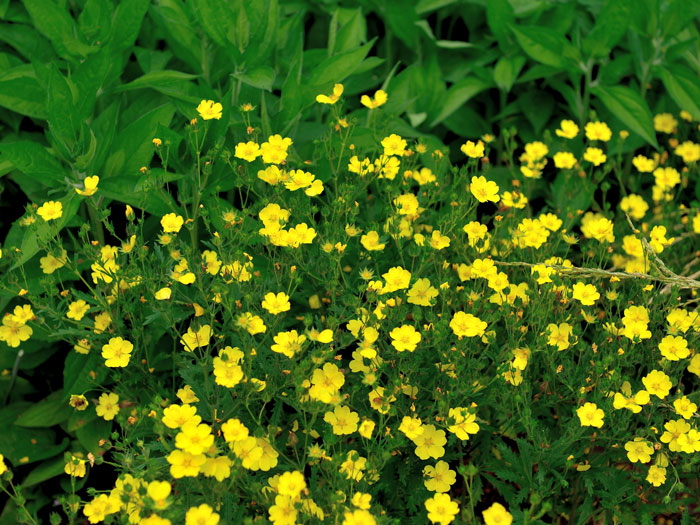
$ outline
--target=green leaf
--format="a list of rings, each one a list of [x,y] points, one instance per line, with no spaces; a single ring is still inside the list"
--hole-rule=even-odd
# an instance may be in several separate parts
[[[193,83],[187,81],[197,77],[197,75],[171,70],[160,70],[150,72],[128,83],[117,87],[113,92],[122,92],[140,89],[150,88],[166,95],[186,102],[195,104],[200,102],[202,98],[195,95],[196,87]]]
[[[417,44],[418,33],[416,25],[417,17],[415,10],[415,2],[412,0],[394,0],[387,2],[376,2],[384,10],[383,19],[391,31],[396,36],[410,49],[414,49]]]
[[[76,432],[76,436],[84,448],[96,455],[100,450],[98,443],[103,439],[108,439],[112,426],[112,422],[101,418],[97,418],[78,428]]]
[[[185,9],[186,5],[177,0],[162,0],[151,6],[150,14],[155,24],[163,33],[169,47],[179,59],[183,60],[195,71],[202,71],[201,52],[201,43],[197,37],[198,31],[193,25],[189,14]]]
[[[472,76],[455,83],[448,89],[441,106],[442,108],[440,112],[430,125],[430,127],[434,127],[452,114],[474,96],[482,91],[491,87],[491,84]]]
[[[87,354],[81,354],[72,350],[67,355],[64,363],[63,372],[63,382],[64,402],[73,394],[82,394],[92,389],[106,378],[108,371],[104,366],[103,360],[99,353],[99,348],[94,348]],[[94,372],[95,380],[91,377]]]
[[[13,246],[19,248],[21,254],[14,262],[12,269],[15,269],[27,262],[30,259],[40,250],[39,239],[43,239],[45,243],[51,239],[55,238],[55,232],[61,230],[77,213],[80,203],[75,192],[71,192],[66,198],[60,199],[63,205],[63,213],[61,218],[57,219],[52,226],[40,219],[27,232],[28,228],[19,224],[20,218],[11,226],[4,243],[7,246]]]
[[[70,61],[74,61],[75,57],[85,57],[97,48],[87,45],[83,40],[77,36],[79,33],[69,12],[51,0],[21,0],[31,17],[35,27],[51,41],[58,54]]]
[[[14,112],[34,118],[45,119],[47,115],[46,107],[45,103],[46,99],[46,93],[38,81],[31,65],[22,65],[5,71],[0,76],[0,106],[4,107]]]
[[[197,18],[199,23],[209,37],[219,46],[224,47],[229,44],[229,38],[234,36],[237,14],[233,2],[221,2],[218,0],[192,0],[193,10]]]
[[[125,127],[117,136],[111,149],[112,153],[107,160],[105,168],[105,180],[117,174],[122,175],[133,175],[137,173],[140,167],[150,164],[154,151],[152,142],[159,124],[167,126],[172,119],[175,110],[173,104],[167,103],[149,111]]]
[[[317,66],[308,78],[307,84],[315,89],[316,86],[331,83],[339,83],[352,74],[362,62],[373,46],[376,39],[376,37],[367,43],[355,49],[341,53],[326,59]]]
[[[49,78],[47,104],[48,112],[48,120],[49,128],[54,139],[58,141],[64,151],[68,154],[73,151],[80,128],[80,124],[74,102],[74,95],[68,83],[55,65],[52,65]]]
[[[253,87],[270,91],[272,90],[273,84],[275,77],[275,70],[268,66],[260,66],[243,73],[234,73],[233,76],[242,82]]]
[[[0,162],[9,162],[13,168],[40,184],[54,189],[64,183],[66,172],[60,162],[38,143],[33,141],[17,141],[19,142],[0,143]]]
[[[526,61],[525,56],[517,55],[513,57],[505,56],[501,57],[494,68],[493,73],[494,81],[499,88],[505,92],[509,92],[516,80],[520,72]]]
[[[486,15],[488,27],[496,38],[502,51],[507,51],[509,47],[508,38],[510,33],[509,26],[515,22],[515,16],[513,8],[508,0],[489,0],[486,4]]]
[[[675,37],[688,25],[696,21],[696,17],[700,14],[700,0],[670,0],[661,4],[663,11],[661,18],[661,23],[662,35],[665,37]]]
[[[518,26],[511,24],[510,28],[524,52],[533,59],[544,64],[561,69],[566,69],[569,64],[565,56],[572,56],[575,52],[571,45],[565,37],[553,30],[539,26]]]
[[[685,66],[675,65],[666,67],[659,67],[658,72],[665,87],[671,97],[678,105],[680,109],[688,111],[696,120],[700,120],[700,87],[697,74]]]
[[[22,488],[28,488],[60,475],[64,473],[65,461],[63,455],[61,455],[43,462],[33,469],[21,483]]]
[[[595,24],[593,28],[583,41],[582,46],[584,53],[590,56],[597,57],[606,57],[628,30],[629,24],[630,11],[632,7],[630,0],[607,0],[601,11],[595,18]]]
[[[67,421],[73,410],[67,402],[57,393],[50,398],[34,404],[20,415],[15,421],[14,424],[21,427],[40,428],[48,427]]]
[[[627,87],[622,86],[604,87],[597,86],[592,89],[592,94],[598,98],[606,107],[632,131],[639,135],[650,144],[658,149],[658,143],[655,135],[651,113],[646,103],[638,93]]]
[[[148,0],[119,0],[113,18],[110,37],[111,47],[119,51],[131,48],[137,37],[141,28],[142,22],[145,15],[151,2]]]
[[[2,29],[0,32],[0,41],[4,41],[15,49],[29,61],[50,62],[56,55],[50,43],[31,26],[17,23],[11,24],[2,24]]]
[[[362,44],[367,39],[367,30],[366,21],[361,8],[349,10],[348,9],[342,10],[340,8],[336,11],[339,12],[338,19],[341,26],[337,31],[333,48],[329,47],[329,55],[347,51],[355,48]]]

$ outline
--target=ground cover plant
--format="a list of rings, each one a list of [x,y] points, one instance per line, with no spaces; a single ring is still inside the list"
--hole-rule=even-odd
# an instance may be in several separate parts
[[[698,292],[700,285],[698,2],[366,2],[237,2],[177,1],[71,2],[0,2],[0,170],[4,211],[0,261],[0,486],[3,495],[0,523],[284,524],[509,523],[696,523],[700,518],[700,374]]]

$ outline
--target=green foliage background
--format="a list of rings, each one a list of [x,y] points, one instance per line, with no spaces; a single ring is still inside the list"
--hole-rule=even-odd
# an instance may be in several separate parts
[[[435,146],[456,144],[492,132],[497,159],[507,156],[507,129],[516,128],[523,141],[534,140],[564,116],[585,124],[593,114],[632,132],[625,144],[613,140],[612,148],[624,154],[645,144],[658,149],[651,114],[682,109],[700,120],[700,0],[488,0],[307,1],[129,0],[0,0],[0,201],[4,212],[0,217],[4,254],[19,249],[11,264],[0,260],[2,275],[21,266],[28,291],[41,291],[44,277],[37,259],[42,244],[55,232],[44,224],[29,232],[17,222],[24,212],[16,203],[61,200],[65,209],[57,228],[82,227],[104,243],[103,222],[112,203],[129,204],[159,217],[196,198],[207,207],[221,207],[221,194],[237,188],[226,163],[215,163],[206,186],[178,196],[154,190],[139,169],[153,159],[152,137],[162,137],[176,154],[185,137],[180,132],[201,99],[215,99],[224,105],[224,118],[212,123],[204,150],[244,141],[246,126],[294,137],[300,159],[309,157],[326,130],[315,97],[342,81],[348,98],[383,88],[391,94],[382,114],[384,129]],[[81,421],[65,403],[100,357],[66,353],[55,332],[37,330],[20,355],[4,347],[0,353],[0,368],[13,371],[0,379],[0,448],[14,463],[25,457],[28,473],[21,486],[32,490],[32,509],[49,504],[39,485],[63,472],[63,453],[74,439],[90,451],[105,428],[104,420]],[[500,479],[527,487],[540,454],[527,441],[517,440],[518,456],[507,447],[498,448],[513,468],[493,473]],[[73,187],[92,173],[100,175],[100,209],[83,206]],[[151,174],[173,184],[187,177],[183,155],[172,155],[167,173],[158,167]],[[358,147],[372,147],[374,138],[368,122],[355,126],[352,139]],[[61,386],[41,366],[48,361],[62,363]],[[251,123],[235,108],[249,102],[258,108]],[[0,311],[4,311],[15,295],[0,291]],[[568,197],[555,189],[553,199],[562,209]],[[351,116],[360,115],[360,104],[348,101]],[[328,169],[337,159],[314,159]],[[488,480],[502,491],[510,490],[496,478]]]

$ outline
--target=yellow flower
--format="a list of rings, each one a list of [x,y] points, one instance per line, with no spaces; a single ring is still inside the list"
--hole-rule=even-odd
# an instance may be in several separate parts
[[[661,486],[666,480],[666,468],[655,465],[651,465],[649,469],[646,479],[646,481],[656,487]]]
[[[108,421],[112,421],[119,411],[119,396],[114,393],[104,393],[100,395],[96,408],[96,412],[98,416]]]
[[[180,342],[184,347],[186,351],[191,352],[195,349],[204,347],[209,345],[213,332],[211,326],[207,324],[200,327],[199,329],[195,330],[190,326],[186,334],[183,335]]]
[[[70,396],[69,405],[79,411],[82,411],[86,409],[88,405],[88,401],[84,395],[76,395],[74,394]]]
[[[652,395],[656,395],[660,399],[664,399],[670,392],[673,385],[669,377],[663,372],[657,370],[653,370],[643,378],[641,378],[646,390]]]
[[[46,201],[42,206],[37,209],[37,214],[41,217],[47,222],[51,220],[59,219],[62,215],[63,211],[62,203],[59,201]]]
[[[415,195],[409,193],[401,195],[393,200],[393,204],[398,208],[398,213],[401,215],[414,215],[418,212],[419,204],[418,200]]]
[[[413,326],[407,325],[403,325],[393,329],[389,334],[392,339],[392,346],[399,352],[408,351],[413,352],[422,338],[421,334]]]
[[[89,196],[93,195],[97,192],[97,188],[99,181],[99,177],[95,175],[86,177],[83,182],[84,184],[84,188],[83,190],[75,188],[76,193],[82,196]]]
[[[423,431],[412,440],[416,446],[415,453],[420,459],[425,460],[429,458],[438,459],[444,455],[445,451],[444,446],[447,443],[445,431],[437,429],[434,425],[423,425]]]
[[[84,477],[86,473],[86,461],[75,456],[71,455],[71,459],[65,464],[64,468],[64,472],[72,477]]]
[[[654,116],[653,122],[655,131],[667,134],[672,134],[678,125],[677,121],[672,114],[668,113],[662,113]]]
[[[277,491],[280,495],[289,497],[294,500],[307,488],[303,473],[299,471],[292,471],[290,472],[285,472],[279,476],[277,487]]]
[[[481,320],[477,317],[471,314],[466,313],[462,311],[458,311],[454,315],[449,325],[455,335],[460,339],[464,336],[469,337],[483,336],[487,327],[487,323]]]
[[[202,504],[197,507],[191,507],[187,512],[185,516],[185,525],[218,525],[221,516],[214,512],[213,508],[206,504]]]
[[[577,161],[575,157],[572,153],[568,152],[558,152],[553,157],[556,168],[563,169],[571,169],[576,165]]]
[[[662,356],[670,361],[677,361],[685,358],[689,356],[690,352],[687,341],[683,337],[677,336],[669,336],[664,337],[658,346]]]
[[[131,353],[133,349],[133,344],[127,340],[125,340],[120,337],[112,337],[107,344],[103,345],[102,350],[102,357],[106,359],[105,366],[110,367],[126,367],[129,362]]]
[[[491,202],[498,203],[501,197],[498,195],[499,189],[498,185],[494,181],[489,181],[483,176],[478,176],[480,177],[473,176],[469,188],[469,190],[476,199],[480,202]]]
[[[425,501],[425,506],[428,512],[427,516],[431,523],[436,523],[440,525],[446,525],[452,522],[455,518],[459,511],[459,506],[457,502],[452,500],[448,494],[438,493]]]
[[[596,167],[604,163],[607,159],[607,158],[602,149],[593,147],[588,147],[584,153],[583,158],[585,160],[592,163]]]
[[[482,515],[485,525],[511,525],[513,520],[512,516],[502,504],[497,502],[492,504],[489,508],[483,511]]]
[[[168,287],[164,287],[155,292],[154,296],[156,300],[169,300],[172,294],[172,290]]]
[[[222,112],[223,108],[221,103],[216,103],[212,100],[202,100],[196,109],[203,120],[218,119],[222,118]]]
[[[399,136],[395,134],[391,134],[380,142],[384,149],[384,155],[388,156],[393,155],[400,156],[404,156],[404,154],[407,144],[406,140]]]
[[[472,141],[468,141],[460,147],[460,150],[467,156],[471,158],[483,158],[485,151],[484,143],[481,140],[476,143]]]
[[[332,425],[333,433],[337,435],[344,435],[354,433],[358,428],[359,416],[356,412],[352,412],[347,406],[337,406],[333,411],[329,411],[324,414],[324,421]]]
[[[600,140],[606,142],[610,140],[612,133],[610,129],[606,123],[597,121],[587,123],[585,127],[585,131],[586,137],[590,140]]]
[[[596,301],[600,298],[600,294],[594,285],[584,283],[579,281],[573,285],[573,299],[579,300],[582,305],[589,306],[594,305]]]
[[[374,95],[374,99],[370,99],[369,95],[363,95],[360,100],[361,104],[370,109],[374,109],[386,103],[388,96],[386,92],[382,90],[377,90]]]
[[[334,105],[340,98],[343,93],[344,89],[343,85],[338,83],[334,85],[333,89],[332,94],[328,95],[322,94],[317,95],[316,99],[317,103]]]
[[[424,484],[427,490],[439,493],[445,493],[449,491],[451,486],[456,482],[456,472],[450,469],[448,463],[444,461],[438,461],[434,467],[429,465],[423,468],[423,474],[424,478],[429,478],[424,480]]]
[[[161,218],[161,224],[165,233],[175,233],[179,232],[181,228],[184,223],[184,220],[181,216],[174,213],[169,213]]]
[[[628,459],[632,462],[638,462],[645,463],[649,462],[654,451],[653,445],[641,438],[635,438],[635,440],[626,442],[624,447],[627,452]]]
[[[266,294],[262,303],[262,307],[270,313],[274,315],[290,310],[291,306],[289,301],[289,297],[286,293],[282,292],[275,294],[272,292]]]
[[[603,410],[598,408],[596,404],[588,402],[576,410],[577,416],[579,417],[581,426],[592,426],[598,428],[602,427],[604,423],[603,420],[605,414]]]
[[[567,139],[571,139],[577,136],[579,129],[578,125],[576,125],[574,121],[570,120],[562,120],[560,124],[560,128],[554,131],[556,135]]]
[[[199,473],[201,468],[206,461],[206,456],[203,454],[198,454],[194,455],[175,448],[166,458],[170,466],[170,472],[173,478],[178,479],[184,477],[196,477]]]
[[[70,303],[66,317],[73,320],[80,321],[90,308],[90,305],[83,300],[81,299]]]
[[[255,141],[250,141],[246,143],[240,142],[235,147],[234,157],[242,159],[248,162],[252,162],[261,155],[260,147]]]
[[[646,157],[642,155],[638,155],[633,158],[632,162],[635,167],[639,172],[644,173],[650,173],[655,169],[656,165],[655,161]]]
[[[1,453],[0,455],[0,475],[4,474],[8,469],[8,468],[4,461],[4,457]]]
[[[385,244],[379,242],[379,236],[378,232],[372,230],[361,236],[360,242],[365,249],[369,251],[380,251],[385,248]]]

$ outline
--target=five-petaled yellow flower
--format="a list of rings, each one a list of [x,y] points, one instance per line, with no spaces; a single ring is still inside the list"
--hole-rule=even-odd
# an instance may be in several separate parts
[[[197,108],[199,114],[203,120],[218,119],[222,118],[222,112],[223,108],[221,103],[216,103],[212,100],[202,100]]]

